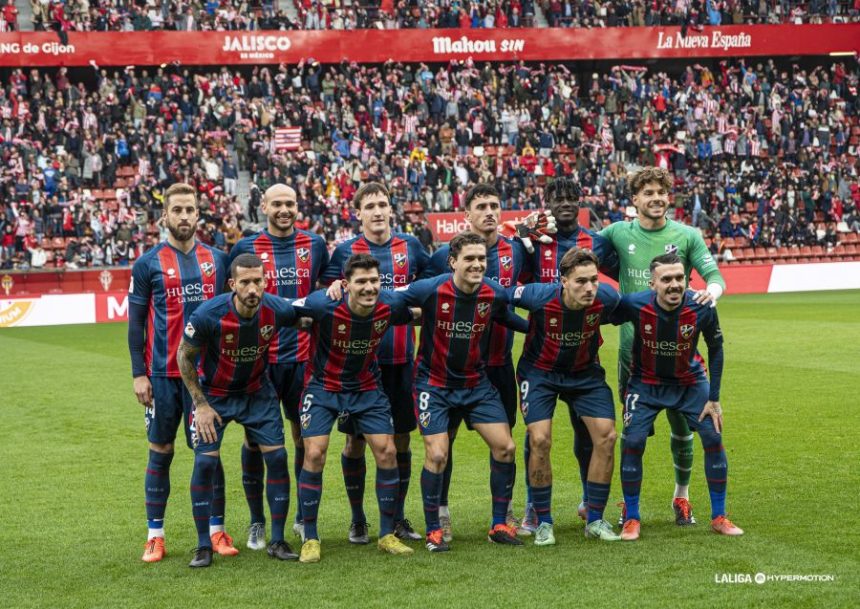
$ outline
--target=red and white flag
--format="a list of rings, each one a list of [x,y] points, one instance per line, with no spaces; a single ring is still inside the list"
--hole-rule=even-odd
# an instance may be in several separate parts
[[[301,143],[301,127],[285,127],[283,128],[276,128],[274,134],[274,139],[273,143],[275,152],[286,150],[299,150]]]

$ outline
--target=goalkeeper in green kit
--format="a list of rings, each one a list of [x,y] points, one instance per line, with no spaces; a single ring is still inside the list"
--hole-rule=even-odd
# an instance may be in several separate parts
[[[725,283],[712,256],[697,229],[666,218],[672,181],[668,171],[654,167],[646,167],[629,176],[628,181],[633,204],[637,210],[637,218],[630,222],[615,222],[599,233],[610,241],[617,253],[619,261],[618,273],[619,289],[622,295],[649,289],[649,265],[656,256],[676,252],[684,264],[688,281],[693,268],[706,281],[706,289],[695,292],[695,302],[715,304],[725,288]],[[693,459],[693,435],[683,415],[675,410],[667,409],[666,413],[671,427],[671,447],[674,463],[676,484],[673,502],[676,524],[681,526],[695,524],[688,491]],[[630,371],[634,330],[629,322],[620,327],[620,344],[618,360],[619,398],[623,403]]]

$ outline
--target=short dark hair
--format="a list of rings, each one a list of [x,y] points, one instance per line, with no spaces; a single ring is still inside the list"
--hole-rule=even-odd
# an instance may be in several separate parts
[[[565,176],[561,176],[552,180],[547,184],[544,197],[546,201],[561,199],[570,199],[578,202],[582,196],[582,191],[580,186],[576,181],[569,177]]]
[[[486,240],[481,236],[475,233],[468,232],[464,232],[455,236],[449,243],[449,251],[448,258],[456,260],[463,248],[469,245],[484,245],[486,248]]]
[[[652,274],[657,267],[663,265],[669,265],[682,263],[683,261],[677,253],[667,253],[655,257],[651,262],[649,266],[649,270]]]
[[[264,265],[262,260],[254,254],[250,253],[243,253],[236,257],[231,264],[230,271],[232,277],[235,277],[238,268],[262,268]]]
[[[627,180],[631,195],[637,194],[649,183],[655,182],[664,187],[667,191],[671,190],[673,182],[670,174],[666,169],[650,166],[642,169],[628,176]]]
[[[381,262],[369,254],[363,253],[359,253],[351,256],[346,262],[343,268],[344,277],[349,280],[357,269],[369,270],[374,269],[379,270]]]
[[[389,191],[382,183],[376,182],[368,182],[360,187],[355,193],[352,200],[352,205],[360,211],[362,200],[366,197],[373,194],[382,194],[387,198],[390,204],[391,197]]]
[[[492,184],[484,183],[479,183],[468,189],[464,197],[464,208],[468,210],[473,200],[480,197],[493,197],[500,198],[500,195],[497,189]]]
[[[580,248],[572,248],[565,253],[559,265],[559,270],[560,276],[567,276],[575,267],[584,266],[592,264],[598,269],[599,263],[597,256],[590,249]]]

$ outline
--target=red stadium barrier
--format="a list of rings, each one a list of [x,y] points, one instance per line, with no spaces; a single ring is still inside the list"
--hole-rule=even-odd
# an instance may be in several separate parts
[[[683,38],[678,27],[654,27],[579,29],[459,29],[330,31],[188,32],[68,32],[69,43],[62,46],[53,32],[15,32],[0,34],[0,67],[85,66],[92,60],[104,66],[155,65],[177,61],[187,65],[215,65],[295,63],[312,58],[323,63],[337,63],[346,60],[362,63],[381,63],[392,58],[402,62],[443,62],[453,60],[564,60],[639,59],[803,55],[860,52],[860,24],[716,26],[689,32]]]
[[[62,270],[52,271],[17,272],[3,274],[0,278],[0,286],[3,290],[0,297],[13,298],[21,296],[36,296],[48,294],[98,293],[115,292],[128,289],[131,277],[131,268],[111,268],[85,271]]]

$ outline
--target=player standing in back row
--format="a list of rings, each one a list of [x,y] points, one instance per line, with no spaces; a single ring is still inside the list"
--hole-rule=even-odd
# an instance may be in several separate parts
[[[338,245],[321,279],[323,283],[334,283],[328,293],[335,299],[340,299],[344,264],[353,254],[366,253],[379,260],[382,290],[392,290],[404,287],[421,275],[429,263],[429,256],[414,236],[392,233],[390,195],[383,184],[370,182],[358,189],[353,198],[363,234]],[[403,511],[411,477],[410,433],[416,426],[412,395],[414,347],[414,329],[410,326],[392,326],[387,331],[377,353],[382,382],[382,389],[391,404],[399,479],[398,495],[395,513],[395,533],[400,539],[420,540]],[[370,543],[363,505],[366,471],[365,451],[366,443],[349,420],[338,424],[339,430],[348,436],[341,458],[343,476],[352,512],[349,541],[356,544]]]
[[[647,167],[631,175],[628,180],[633,203],[637,211],[637,218],[630,222],[617,222],[605,228],[600,235],[610,241],[618,257],[618,277],[620,294],[628,294],[648,289],[650,277],[649,265],[656,256],[672,253],[677,254],[683,264],[687,283],[694,268],[704,279],[708,288],[694,293],[694,301],[699,304],[714,304],[725,288],[725,283],[698,229],[666,218],[672,184],[671,177],[666,170],[654,167]],[[673,458],[675,475],[675,490],[672,504],[678,526],[696,524],[689,501],[689,485],[693,461],[693,435],[684,416],[677,410],[667,409],[666,413],[671,429],[670,445]],[[623,404],[630,372],[634,329],[631,323],[620,327],[620,342],[618,358],[619,398]]]
[[[252,253],[262,260],[266,276],[268,293],[286,298],[303,298],[316,288],[319,276],[328,263],[329,255],[323,239],[318,235],[294,227],[298,212],[296,192],[292,188],[283,184],[275,184],[266,190],[261,208],[267,219],[267,228],[257,234],[240,240],[231,251],[231,261],[241,254]],[[298,419],[299,398],[302,392],[306,363],[310,356],[310,333],[291,327],[281,327],[273,342],[269,354],[268,374],[282,404],[284,415],[289,420],[294,447],[294,473],[297,480],[302,468],[304,453]],[[243,486],[251,515],[247,547],[258,550],[266,548],[266,529],[263,505],[263,487],[264,459],[258,448],[246,438],[242,448]],[[295,531],[301,532],[301,502],[297,500]]]
[[[136,398],[144,407],[149,449],[149,456],[145,478],[145,498],[149,535],[142,559],[146,562],[159,562],[165,555],[163,520],[170,491],[170,466],[174,456],[174,443],[178,426],[183,422],[187,444],[191,446],[188,422],[192,400],[182,383],[176,357],[185,324],[200,304],[222,292],[227,281],[227,255],[195,240],[195,236],[199,214],[195,189],[187,184],[175,183],[165,191],[162,222],[168,230],[167,240],[141,256],[134,264],[129,292],[129,317],[128,340]],[[223,527],[224,501],[224,473],[219,459],[216,468],[214,483],[213,516],[210,520],[212,541],[217,551],[228,554],[237,553]]]

